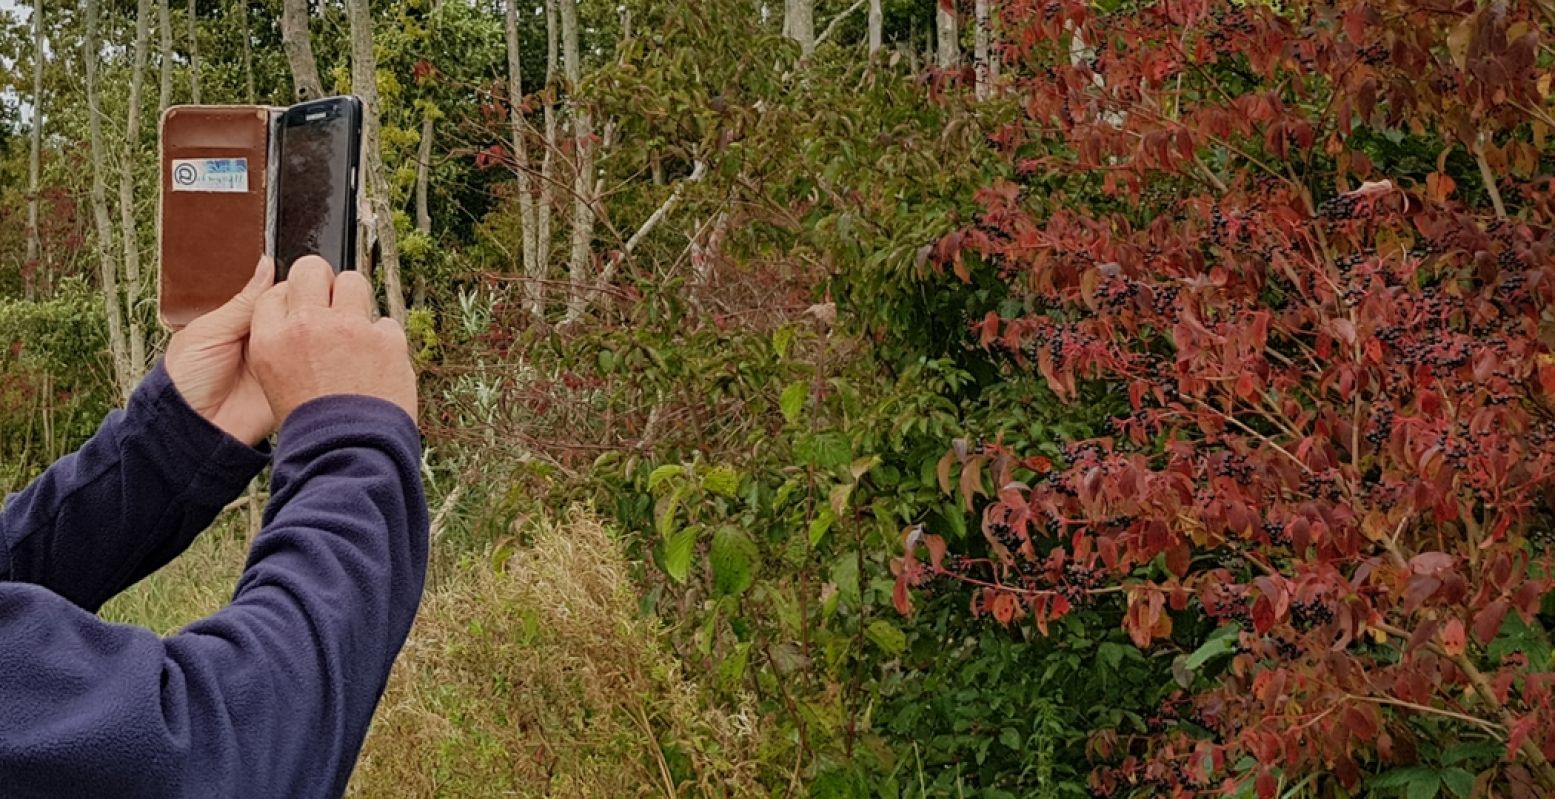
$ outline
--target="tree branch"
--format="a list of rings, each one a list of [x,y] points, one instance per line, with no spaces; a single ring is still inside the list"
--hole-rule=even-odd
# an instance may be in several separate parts
[[[842,20],[849,15],[863,6],[865,0],[856,0],[853,4],[835,16],[831,20],[823,31],[816,39],[814,43],[817,47],[828,39],[834,32]]]

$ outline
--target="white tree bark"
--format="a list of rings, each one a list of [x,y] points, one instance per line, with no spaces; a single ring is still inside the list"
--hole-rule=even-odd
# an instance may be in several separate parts
[[[197,105],[201,103],[200,68],[198,45],[198,22],[196,0],[187,0],[187,14],[190,66],[190,81],[192,102]]]
[[[145,338],[139,306],[144,290],[140,266],[140,241],[135,210],[135,165],[139,161],[141,105],[149,39],[150,0],[138,0],[132,70],[130,80],[124,147],[120,165],[119,188],[119,206],[125,283],[124,290],[127,315],[127,331],[132,372],[138,378],[146,366]]]
[[[520,41],[518,28],[519,0],[506,0],[504,17],[508,74],[507,79],[511,138],[514,156],[520,218],[522,270],[527,279],[524,285],[525,302],[532,316],[538,319],[543,317],[542,281],[544,277],[542,263],[537,250],[538,229],[527,141],[527,123],[522,109],[524,93],[522,86]]]
[[[41,261],[41,245],[38,225],[40,160],[43,99],[43,66],[45,58],[43,26],[43,0],[35,0],[32,11],[33,43],[33,67],[32,114],[29,135],[29,151],[27,196],[28,200],[25,261],[30,277],[25,281],[28,298],[34,298],[42,276]]]
[[[883,37],[883,12],[881,0],[870,0],[868,16],[868,52],[872,57],[881,49]]]
[[[957,67],[960,59],[958,21],[955,0],[936,0],[937,66],[943,70],[951,70]]]
[[[242,63],[244,71],[246,93],[245,98],[246,103],[253,105],[256,101],[256,93],[252,54],[251,35],[248,20],[248,0],[236,0],[239,31],[242,37]]]
[[[380,148],[380,123],[372,23],[368,0],[346,0],[352,43],[352,91],[361,99],[363,106],[363,171],[367,176],[366,184],[380,251],[378,267],[381,271],[389,316],[403,325],[406,320],[406,306],[401,280],[397,238],[389,196],[390,186]]]
[[[424,115],[418,146],[415,193],[416,213],[416,229],[423,234],[431,234],[431,220],[428,197],[428,188],[434,126],[433,115],[429,109]]]
[[[814,0],[785,0],[784,34],[800,45],[802,56],[809,57],[814,51],[816,44],[816,37],[814,25]]]
[[[173,37],[170,10],[171,0],[158,0],[159,26],[159,66],[160,76],[159,99],[159,114],[171,105],[173,89]]]
[[[974,60],[975,80],[975,95],[978,100],[987,100],[991,93],[990,54],[991,30],[991,0],[975,0]]]
[[[569,99],[568,103],[573,122],[574,154],[575,165],[573,186],[574,202],[569,273],[569,292],[564,323],[570,324],[579,320],[586,309],[591,286],[592,246],[594,215],[592,206],[593,180],[592,126],[589,109],[577,98],[582,76],[576,0],[559,0],[563,57]]]
[[[555,100],[559,57],[559,32],[557,0],[546,0],[545,10],[547,37],[547,49],[543,114],[544,136],[544,151],[541,161],[539,195],[536,205],[536,246],[538,278],[549,277],[552,248],[552,228],[556,187],[556,159],[559,148],[559,134]],[[543,284],[539,284],[542,289],[540,305],[530,308],[532,314],[542,319],[544,315]]]
[[[98,0],[85,0],[86,26],[82,56],[84,61],[89,121],[89,150],[93,166],[91,200],[96,233],[95,248],[97,252],[100,278],[103,295],[109,345],[115,380],[121,399],[127,401],[135,384],[124,328],[118,277],[118,265],[113,256],[113,230],[108,204],[104,177],[107,165],[103,139],[97,77],[97,63],[100,56],[98,37],[99,12]]]
[[[292,72],[296,99],[300,101],[315,99],[324,96],[321,81],[312,49],[308,23],[308,0],[283,0],[281,27],[282,44]]]

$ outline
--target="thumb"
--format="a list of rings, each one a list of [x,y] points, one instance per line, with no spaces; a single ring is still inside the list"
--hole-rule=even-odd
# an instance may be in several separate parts
[[[219,339],[240,338],[248,333],[254,308],[259,298],[274,283],[274,270],[272,258],[263,255],[259,261],[251,278],[239,293],[222,306],[193,321],[189,327],[198,331],[201,336]]]

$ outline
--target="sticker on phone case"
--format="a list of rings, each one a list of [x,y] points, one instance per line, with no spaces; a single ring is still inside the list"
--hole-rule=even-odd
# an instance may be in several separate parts
[[[246,158],[206,158],[202,159],[174,159],[172,163],[172,190],[177,191],[240,193],[248,192],[248,167]]]

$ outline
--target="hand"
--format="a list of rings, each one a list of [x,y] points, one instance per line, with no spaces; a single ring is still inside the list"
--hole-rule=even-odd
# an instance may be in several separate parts
[[[249,351],[253,368],[276,420],[282,423],[297,407],[315,398],[334,395],[360,395],[383,399],[398,405],[415,420],[417,411],[417,389],[404,330],[391,319],[372,320],[375,305],[371,285],[362,274],[349,270],[336,276],[323,258],[308,256],[298,260],[290,269],[287,280],[269,289],[259,298],[254,312]]]
[[[273,281],[274,269],[270,258],[261,258],[251,279],[238,295],[221,307],[196,319],[171,337],[164,362],[166,370],[176,390],[195,412],[229,435],[251,446],[263,440],[275,428],[275,417],[254,375],[246,352],[252,315],[257,302]]]

